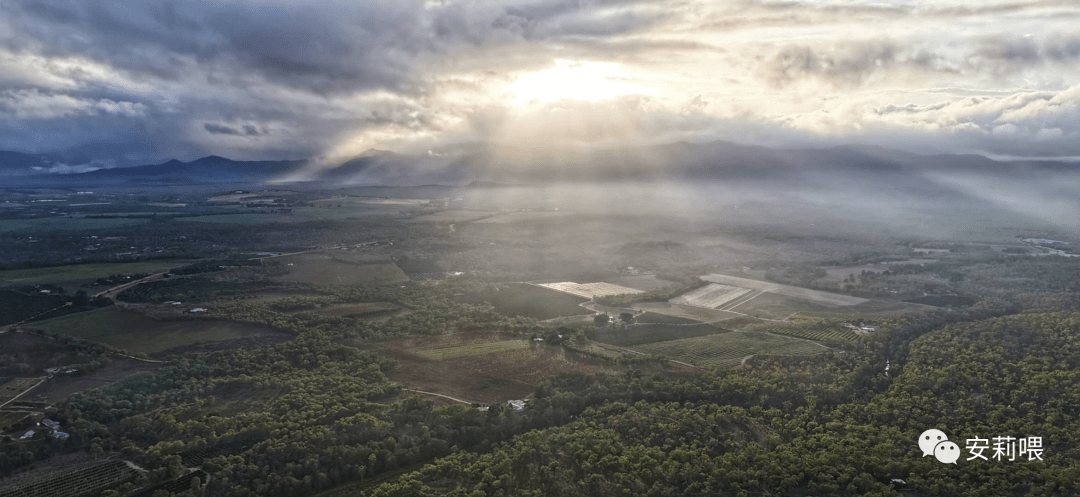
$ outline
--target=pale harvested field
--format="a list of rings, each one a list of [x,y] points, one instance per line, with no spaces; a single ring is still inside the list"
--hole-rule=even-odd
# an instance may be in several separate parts
[[[860,304],[868,301],[867,299],[802,288],[757,280],[717,274],[701,275],[701,279],[715,283],[779,294],[794,297],[828,305],[843,306]]]
[[[547,288],[581,297],[586,298],[592,298],[614,295],[644,293],[640,290],[604,282],[592,283],[559,282],[557,283],[547,283],[537,285]]]
[[[672,303],[689,305],[714,309],[718,309],[724,305],[752,291],[746,288],[742,288],[721,284],[713,283],[674,298],[669,301]]]

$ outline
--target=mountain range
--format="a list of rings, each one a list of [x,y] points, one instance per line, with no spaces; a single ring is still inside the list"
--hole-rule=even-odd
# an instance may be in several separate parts
[[[1080,174],[1080,164],[1063,161],[996,161],[980,155],[920,155],[872,146],[845,146],[822,149],[803,148],[799,149],[770,148],[717,141],[698,144],[683,142],[652,146],[594,150],[563,150],[529,149],[482,143],[457,144],[412,155],[374,149],[331,167],[316,167],[317,160],[239,161],[213,155],[188,162],[176,160],[141,166],[96,168],[95,164],[117,164],[106,156],[76,167],[58,161],[55,154],[31,154],[0,150],[0,179],[9,186],[58,186],[62,185],[259,183],[300,181],[343,185],[377,184],[406,186],[428,184],[450,185],[576,181],[655,180],[776,182],[793,185],[827,184],[837,178],[887,180],[891,178],[901,179],[928,173],[963,174],[1004,178],[1032,178],[1049,173]]]

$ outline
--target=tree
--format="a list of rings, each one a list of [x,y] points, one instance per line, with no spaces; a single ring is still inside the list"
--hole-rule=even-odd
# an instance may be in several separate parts
[[[76,306],[86,306],[89,302],[89,297],[88,293],[84,290],[78,290],[72,299],[72,304]]]
[[[634,313],[624,312],[619,315],[620,320],[624,323],[632,323],[634,319]]]
[[[610,321],[610,317],[606,314],[597,314],[594,318],[595,325],[599,327],[607,325]]]

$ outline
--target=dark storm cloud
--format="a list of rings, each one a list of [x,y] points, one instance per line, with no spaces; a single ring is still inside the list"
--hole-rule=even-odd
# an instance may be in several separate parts
[[[332,8],[313,8],[309,3],[168,3],[79,1],[21,2],[14,28],[49,54],[88,56],[134,73],[144,73],[164,79],[178,79],[195,67],[211,67],[217,72],[244,71],[273,82],[317,92],[333,92],[399,86],[409,81],[408,55],[432,46],[415,20],[423,13],[419,2],[340,3]]]
[[[214,123],[204,123],[203,128],[208,132],[214,134],[220,134],[240,136],[244,134],[242,132],[234,128],[225,125]]]

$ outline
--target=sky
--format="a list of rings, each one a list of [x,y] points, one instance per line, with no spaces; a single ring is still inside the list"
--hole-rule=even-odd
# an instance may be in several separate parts
[[[530,148],[599,147],[720,140],[783,147],[871,144],[923,153],[976,153],[997,157],[1080,158],[1080,2],[1047,0],[715,1],[698,0],[456,1],[198,1],[0,0],[0,150],[40,152],[100,144],[135,157],[195,158],[213,154],[239,159],[346,159],[372,148],[433,155],[453,143],[492,142]]]

